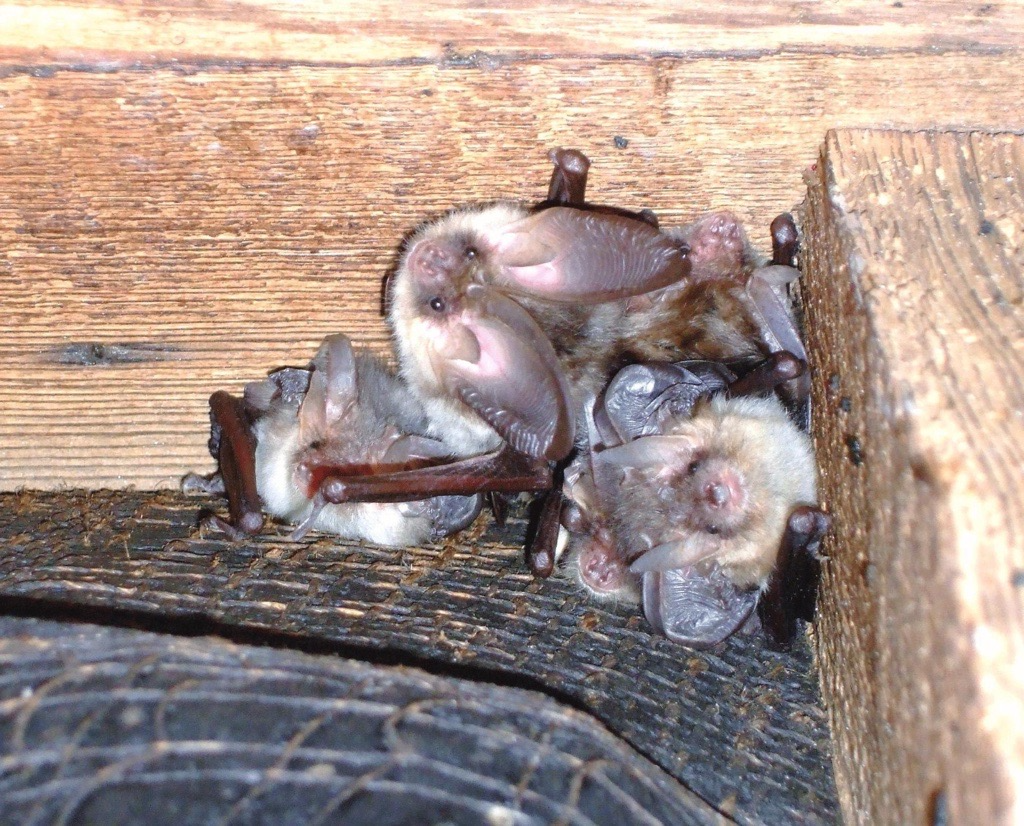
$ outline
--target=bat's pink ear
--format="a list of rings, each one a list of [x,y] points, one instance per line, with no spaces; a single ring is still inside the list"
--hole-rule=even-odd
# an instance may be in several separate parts
[[[313,361],[313,368],[308,389],[299,410],[300,433],[304,440],[312,440],[324,435],[327,429],[341,420],[358,400],[358,388],[355,357],[349,340],[344,334],[326,337]]]
[[[675,241],[642,221],[617,214],[562,207],[552,207],[494,231],[485,237],[498,268],[497,285],[509,292],[531,295],[552,301],[596,303],[646,293],[679,281],[689,275],[690,265],[686,252]]]
[[[495,291],[474,285],[466,293],[475,308],[452,334],[471,337],[474,346],[457,347],[459,356],[438,354],[438,370],[446,387],[482,417],[516,450],[531,457],[558,460],[567,455],[573,446],[575,431],[572,403],[553,347],[531,316],[514,301]]]
[[[616,465],[623,469],[657,469],[665,467],[668,462],[683,463],[682,457],[692,454],[697,445],[696,439],[687,435],[652,435],[642,437],[615,447],[595,452],[594,457],[597,462]]]

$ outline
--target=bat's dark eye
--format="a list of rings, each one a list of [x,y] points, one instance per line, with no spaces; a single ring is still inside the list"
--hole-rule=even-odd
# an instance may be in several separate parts
[[[443,312],[446,308],[446,303],[441,297],[435,296],[428,302],[431,309],[439,313]]]
[[[720,530],[718,526],[714,525],[710,525],[705,528],[705,532],[711,535],[715,535],[719,534]]]
[[[704,462],[704,459],[698,459],[691,462],[687,467],[687,475],[693,475],[700,469]]]
[[[465,257],[468,259],[474,259],[478,256],[478,252],[476,248],[472,246],[467,246],[465,253]]]

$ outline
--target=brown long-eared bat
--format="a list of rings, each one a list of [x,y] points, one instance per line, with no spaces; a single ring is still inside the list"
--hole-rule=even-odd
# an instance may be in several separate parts
[[[481,510],[481,496],[433,496],[397,503],[327,503],[320,490],[324,478],[337,475],[387,473],[452,459],[453,450],[435,436],[418,398],[376,356],[354,351],[345,335],[327,337],[308,369],[287,368],[273,372],[267,379],[247,385],[241,400],[220,392],[211,399],[213,430],[211,449],[220,464],[219,475],[210,480],[191,475],[185,479],[186,488],[205,490],[227,489],[232,522],[214,518],[212,522],[232,535],[258,532],[262,524],[261,510],[290,523],[297,523],[296,539],[312,528],[352,539],[364,539],[381,545],[408,546],[444,536],[467,526]]]
[[[436,424],[455,443],[467,469],[513,453],[515,475],[528,478],[568,456],[574,445],[583,445],[581,419],[584,408],[617,370],[628,364],[698,357],[731,362],[756,361],[781,348],[802,354],[802,347],[780,288],[799,273],[782,260],[760,267],[736,218],[719,212],[676,231],[660,231],[652,215],[590,205],[584,201],[589,161],[575,150],[556,150],[548,199],[533,210],[509,202],[454,210],[411,235],[387,288],[388,312],[402,374]],[[367,478],[332,480],[324,493],[332,502],[399,496],[391,480]],[[542,511],[542,524],[557,525],[558,497],[555,493]],[[427,487],[436,467],[403,476]],[[796,235],[790,218],[779,234],[792,246]],[[550,571],[549,555],[532,565],[539,574]]]
[[[549,198],[534,212],[511,202],[456,210],[421,228],[409,240],[390,289],[389,316],[403,375],[436,418],[464,434],[466,455],[495,449],[501,440],[529,456],[559,460],[571,450],[584,401],[593,397],[615,372],[625,364],[700,358],[722,361],[756,360],[781,349],[803,356],[799,338],[777,288],[798,274],[789,266],[759,267],[738,221],[729,213],[715,213],[679,230],[660,232],[646,215],[590,206],[583,202],[588,163],[579,152],[556,149]]]
[[[720,363],[704,361],[631,365],[618,373],[597,401],[589,420],[591,448],[567,470],[565,523],[570,533],[566,566],[587,590],[599,597],[641,602],[651,624],[671,639],[694,647],[720,642],[747,623],[760,599],[760,619],[771,644],[784,648],[794,636],[796,618],[810,619],[813,609],[818,545],[830,521],[816,505],[816,472],[809,438],[797,427],[772,389],[795,379],[803,372],[803,362],[790,353],[778,353],[740,380]]]
[[[383,504],[388,514],[423,517],[422,503],[461,497],[454,514],[420,518],[430,536],[454,529],[479,508],[479,493],[545,492],[530,564],[537,574],[551,573],[559,524],[576,534],[574,564],[591,591],[642,597],[647,618],[669,638],[700,645],[722,639],[745,622],[759,596],[769,636],[783,645],[814,596],[790,599],[792,572],[808,567],[828,520],[814,504],[813,469],[805,436],[789,422],[773,394],[776,388],[797,405],[807,400],[805,354],[783,291],[795,270],[796,230],[791,216],[780,216],[772,226],[773,258],[764,262],[754,253],[736,217],[726,211],[707,215],[682,228],[662,230],[651,213],[595,206],[584,201],[589,161],[575,150],[555,150],[548,198],[533,209],[507,202],[453,210],[410,235],[385,291],[401,379],[364,360],[347,373],[330,366],[345,359],[322,350],[299,392],[300,377],[272,377],[239,399],[213,395],[214,451],[226,481],[232,528],[253,532],[261,497],[272,515],[395,545],[418,540],[394,527],[384,537],[370,536],[352,508]],[[340,411],[360,410],[374,396],[391,412],[407,403],[421,418],[396,424],[396,433],[420,446],[406,455],[389,454],[391,440],[359,437],[380,450],[370,457],[346,454],[340,431],[359,433],[361,425],[334,427]],[[629,431],[623,411],[634,406],[660,411],[652,432]],[[683,359],[702,364],[697,383],[679,378]],[[647,370],[658,395],[625,379]],[[325,411],[311,417],[327,425],[303,426],[305,406]],[[385,410],[369,405],[368,420],[387,419]],[[346,402],[345,387],[356,387],[359,405]],[[444,449],[422,449],[432,439]],[[787,446],[779,457],[768,448]]]

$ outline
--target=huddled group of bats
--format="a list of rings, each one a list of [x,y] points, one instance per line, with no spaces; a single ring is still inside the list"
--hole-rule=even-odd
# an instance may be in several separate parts
[[[296,525],[295,538],[313,529],[390,546],[410,546],[451,534],[472,524],[486,503],[503,520],[510,496],[530,492],[536,496],[527,562],[539,577],[563,568],[594,597],[639,603],[652,626],[673,641],[696,647],[713,645],[741,629],[763,628],[770,645],[786,647],[815,606],[819,546],[830,519],[817,505],[815,465],[806,427],[809,389],[806,357],[785,286],[796,277],[797,231],[789,214],[772,223],[773,257],[767,263],[755,253],[735,215],[717,211],[681,228],[661,229],[653,213],[592,205],[585,198],[589,161],[580,151],[561,149],[550,152],[554,168],[547,199],[532,208],[508,202],[456,208],[412,233],[383,289],[400,370],[370,354],[355,351],[344,334],[329,336],[306,368],[282,368],[247,386],[241,399],[220,390],[211,397],[211,451],[220,468],[212,477],[186,476],[184,488],[227,495],[230,517],[206,520],[235,538],[260,532],[266,514]]]

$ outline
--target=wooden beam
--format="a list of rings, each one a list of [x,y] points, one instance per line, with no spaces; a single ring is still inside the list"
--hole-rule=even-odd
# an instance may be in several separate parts
[[[837,779],[849,823],[1021,823],[1024,817],[1024,459],[1024,137],[1010,134],[843,131],[830,133],[811,181],[805,225],[805,294],[808,343],[816,366],[814,397],[815,438],[823,471],[823,500],[837,519],[820,609],[819,650],[824,695],[832,718]]]
[[[733,208],[765,248],[769,219],[802,198],[801,170],[814,161],[814,149],[828,125],[888,122],[1005,125],[1020,117],[1017,92],[1024,87],[1024,61],[1010,55],[943,55],[917,59],[904,56],[782,56],[770,59],[554,60],[455,70],[434,65],[339,69],[267,68],[34,73],[28,70],[0,79],[0,305],[7,328],[0,340],[0,488],[79,486],[174,487],[184,471],[208,469],[206,398],[217,388],[235,390],[279,364],[306,363],[323,334],[342,330],[377,350],[387,350],[386,330],[378,314],[380,280],[394,261],[400,239],[423,219],[456,204],[498,197],[536,200],[547,188],[546,149],[559,145],[578,146],[593,157],[591,195],[608,203],[657,209],[667,225],[712,208]],[[896,108],[889,89],[895,77],[908,105]]]
[[[0,61],[24,65],[99,66],[106,70],[140,64],[221,63],[228,61],[377,66],[423,61],[454,67],[469,65],[488,66],[522,58],[580,57],[617,60],[669,55],[699,58],[716,54],[726,58],[763,57],[774,54],[917,54],[1017,50],[1024,41],[1024,9],[1017,3],[966,4],[953,0],[932,0],[928,3],[884,3],[850,0],[782,2],[778,0],[734,0],[726,5],[667,5],[659,0],[634,0],[626,5],[613,0],[555,4],[530,0],[499,3],[433,3],[422,0],[290,0],[208,0],[202,3],[167,0],[24,0],[0,3]]]

